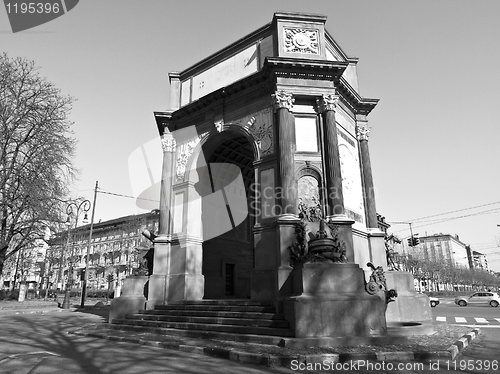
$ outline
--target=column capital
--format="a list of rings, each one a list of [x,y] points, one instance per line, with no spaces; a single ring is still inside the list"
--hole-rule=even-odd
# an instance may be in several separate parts
[[[176,143],[175,139],[172,134],[169,131],[168,133],[164,133],[161,137],[161,142],[162,148],[164,153],[168,152],[172,153],[174,152],[176,147]]]
[[[289,92],[282,90],[278,90],[273,94],[271,95],[274,112],[275,112],[279,109],[287,109],[290,111],[292,110],[294,101],[293,94]]]
[[[327,111],[335,111],[339,98],[339,96],[334,94],[323,94],[322,96],[316,99],[318,110],[319,113],[323,113]]]
[[[367,121],[358,121],[356,127],[356,134],[359,141],[368,141],[369,137],[370,129]]]

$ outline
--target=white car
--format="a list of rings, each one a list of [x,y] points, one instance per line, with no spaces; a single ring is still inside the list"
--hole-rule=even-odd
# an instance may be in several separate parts
[[[440,302],[440,300],[438,298],[429,296],[430,304],[431,307],[436,307]]]
[[[497,307],[500,303],[500,297],[497,293],[491,292],[476,292],[469,296],[459,297],[455,298],[455,303],[460,306],[475,305],[489,305],[493,307]]]

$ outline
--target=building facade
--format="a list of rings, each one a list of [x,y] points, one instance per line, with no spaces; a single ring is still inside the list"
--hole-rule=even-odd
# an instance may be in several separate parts
[[[28,284],[28,289],[36,289],[38,285],[42,284],[46,273],[46,267],[47,251],[49,247],[48,243],[42,239],[36,239],[29,245],[27,247],[20,250],[6,260],[2,274],[0,274],[0,283],[3,289],[10,290],[17,287],[20,282],[24,282]]]
[[[469,246],[462,242],[460,240],[458,235],[445,234],[440,233],[428,236],[420,237],[420,244],[416,247],[407,247],[405,251],[409,254],[414,253],[422,256],[425,260],[433,262],[445,262],[453,266],[463,267],[468,268],[472,268],[472,255]]]
[[[484,270],[489,271],[489,269],[487,255],[479,252],[477,251],[472,251],[472,259],[473,267],[475,268]]]
[[[69,280],[71,287],[81,287],[82,273],[86,266],[87,251],[89,244],[90,225],[87,224],[58,233],[54,237],[47,241],[39,239],[32,245],[20,251],[7,262],[3,274],[2,280],[4,288],[13,288],[14,280],[27,282],[32,289],[55,289],[64,290]],[[152,243],[142,235],[142,231],[146,229],[153,233],[158,232],[159,216],[158,211],[122,217],[94,224],[90,245],[88,289],[104,289],[108,287],[108,276],[113,275],[113,285],[120,284],[125,277],[132,274],[134,269],[139,267],[138,258],[139,250],[152,247]]]

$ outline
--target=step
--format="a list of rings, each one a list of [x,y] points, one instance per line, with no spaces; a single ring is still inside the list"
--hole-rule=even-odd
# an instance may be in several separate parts
[[[155,328],[143,326],[125,325],[104,324],[97,329],[100,331],[117,330],[140,334],[147,333],[153,335],[168,337],[185,337],[195,339],[222,340],[228,341],[254,343],[255,344],[265,344],[278,346],[282,345],[284,340],[283,337],[275,336],[248,334],[235,334],[231,333],[210,331],[192,330],[186,330],[167,328]]]
[[[155,310],[185,310],[208,311],[217,311],[240,312],[272,313],[276,312],[274,306],[244,305],[238,305],[216,304],[201,304],[179,304],[159,305],[155,306]]]
[[[260,327],[290,328],[288,321],[284,320],[241,318],[215,317],[210,317],[195,315],[196,316],[174,315],[154,315],[141,313],[143,314],[131,314],[126,316],[126,319],[141,320],[163,321],[168,322],[184,322],[204,324],[214,324],[237,325]]]
[[[286,328],[265,327],[251,326],[245,326],[210,324],[201,324],[185,322],[150,321],[146,320],[124,319],[114,319],[111,325],[134,326],[141,326],[151,328],[157,328],[180,329],[187,330],[210,331],[231,333],[240,334],[250,334],[290,337],[294,335],[291,330]]]
[[[241,312],[219,311],[191,310],[160,310],[156,309],[154,310],[142,310],[137,314],[154,315],[184,316],[216,317],[227,318],[238,318],[261,319],[268,319],[279,320],[284,319],[284,315],[275,313],[249,312]]]
[[[203,300],[186,300],[174,302],[169,303],[168,305],[230,305],[243,306],[245,305],[250,306],[273,306],[273,303],[269,301],[255,301],[244,299],[207,299]]]

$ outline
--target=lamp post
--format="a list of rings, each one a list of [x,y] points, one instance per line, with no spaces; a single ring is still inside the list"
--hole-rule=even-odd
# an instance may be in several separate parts
[[[88,218],[87,213],[90,209],[91,204],[89,200],[84,200],[77,204],[76,202],[72,202],[67,205],[66,212],[68,216],[66,223],[68,226],[68,235],[67,237],[66,250],[69,245],[70,236],[71,230],[71,220],[70,218],[73,214],[73,209],[76,209],[75,229],[78,225],[78,219],[81,211],[86,212],[83,221],[84,223],[88,222]],[[66,285],[65,296],[62,306],[63,309],[67,309],[70,308],[70,288],[71,284],[70,280],[72,280],[73,276],[73,265],[72,260],[74,253],[74,247],[72,242],[71,254],[68,271],[68,276]]]
[[[91,219],[90,228],[87,247],[86,262],[84,278],[83,282],[81,299],[81,303],[80,308],[84,308],[85,304],[86,292],[88,280],[88,276],[89,264],[91,244],[93,230],[94,218],[95,209],[98,186],[98,180],[96,183],[94,193],[94,198],[93,202]]]

